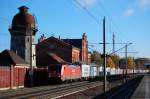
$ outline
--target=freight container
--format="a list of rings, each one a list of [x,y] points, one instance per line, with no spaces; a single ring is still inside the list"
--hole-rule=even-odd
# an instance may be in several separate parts
[[[110,75],[116,75],[117,73],[116,74],[116,69],[114,68],[110,68]]]
[[[112,68],[108,67],[106,69],[106,75],[109,76],[111,75],[110,70]]]
[[[81,67],[82,78],[87,80],[89,78],[90,74],[90,65],[88,65],[82,64]]]
[[[99,67],[98,68],[98,76],[101,77],[103,76],[103,67],[101,66]]]
[[[95,78],[97,75],[97,67],[95,66],[90,66],[90,78]]]

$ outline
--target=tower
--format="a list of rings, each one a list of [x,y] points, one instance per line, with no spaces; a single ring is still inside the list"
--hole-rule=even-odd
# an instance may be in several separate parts
[[[32,64],[33,67],[37,66],[36,65],[35,47],[34,41],[35,35],[37,31],[37,29],[34,16],[32,16],[32,15],[28,13],[28,7],[24,6],[22,6],[17,9],[19,9],[19,13],[16,14],[13,18],[11,26],[9,29],[11,36],[11,44],[10,49],[16,53],[26,61],[27,63]]]
[[[82,61],[86,63],[88,63],[88,44],[87,46],[88,42],[87,44],[87,38],[86,33],[83,33],[82,38],[82,47],[81,52],[82,50],[81,54],[82,52]]]

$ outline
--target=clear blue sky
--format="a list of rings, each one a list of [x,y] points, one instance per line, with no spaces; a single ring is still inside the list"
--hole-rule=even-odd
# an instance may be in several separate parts
[[[112,32],[115,32],[116,40],[117,43],[127,42],[131,42],[133,43],[129,48],[130,53],[131,52],[135,51],[139,53],[135,54],[128,54],[136,57],[150,57],[150,47],[148,43],[150,42],[150,0],[76,0],[79,4],[88,9],[97,20],[97,22],[80,6],[72,0],[1,0],[0,7],[0,52],[6,49],[10,49],[10,34],[8,28],[11,24],[12,19],[15,14],[19,12],[17,8],[23,5],[29,7],[29,13],[34,14],[37,18],[37,23],[39,31],[37,33],[36,38],[36,42],[40,35],[44,33],[48,37],[52,35],[56,36],[56,37],[60,36],[63,38],[81,38],[83,32],[87,33],[89,45],[91,45],[90,42],[97,43],[102,42],[102,21],[104,14],[106,17],[106,29],[107,42],[112,42]],[[93,50],[98,50],[102,52],[102,45],[98,45],[94,44]],[[112,45],[107,45],[107,52],[110,53],[112,49]],[[124,45],[116,45],[116,49],[121,47]],[[124,50],[120,51],[123,52]],[[124,54],[119,54],[122,55]]]

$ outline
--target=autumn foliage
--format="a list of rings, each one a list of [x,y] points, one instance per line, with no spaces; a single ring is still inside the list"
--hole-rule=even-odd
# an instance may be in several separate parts
[[[115,65],[111,57],[107,57],[107,67],[114,68],[115,68]]]

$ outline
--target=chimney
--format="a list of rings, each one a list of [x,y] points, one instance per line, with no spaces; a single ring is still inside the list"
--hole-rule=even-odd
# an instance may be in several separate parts
[[[59,41],[61,39],[59,35]]]
[[[46,38],[43,33],[40,38],[39,37],[38,42],[41,42],[45,40]]]
[[[82,38],[84,40],[88,39],[87,38],[86,33],[83,33]]]

